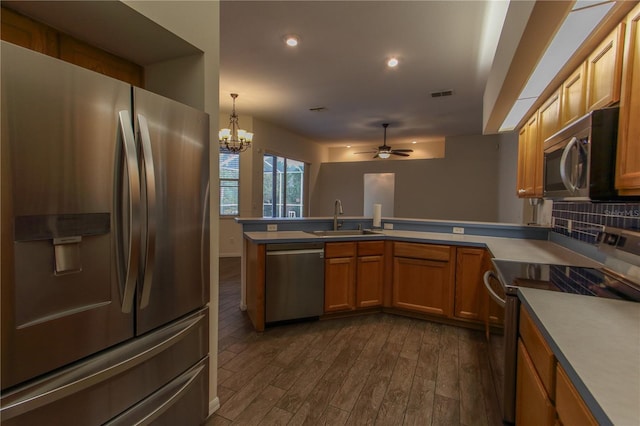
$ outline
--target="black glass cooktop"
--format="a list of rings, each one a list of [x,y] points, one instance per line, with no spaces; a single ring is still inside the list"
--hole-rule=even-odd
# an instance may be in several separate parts
[[[640,302],[640,286],[612,274],[602,269],[560,265],[542,264],[494,260],[501,281],[506,287],[507,292],[514,292],[517,287],[537,288],[546,290],[633,301]]]

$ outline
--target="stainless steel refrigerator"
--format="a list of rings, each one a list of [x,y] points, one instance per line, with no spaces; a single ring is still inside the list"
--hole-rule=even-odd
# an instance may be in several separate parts
[[[208,197],[209,117],[204,112],[105,76],[2,41],[1,50],[1,280],[1,385],[0,416],[3,425],[67,424],[200,424],[208,413],[208,348],[209,254]]]

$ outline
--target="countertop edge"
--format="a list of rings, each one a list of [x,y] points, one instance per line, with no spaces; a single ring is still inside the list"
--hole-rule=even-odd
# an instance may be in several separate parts
[[[612,425],[614,424],[580,377],[553,337],[548,331],[539,317],[535,309],[528,301],[526,295],[522,291],[522,289],[518,288],[518,296],[522,304],[525,305],[533,321],[549,345],[553,353],[571,381],[576,390],[583,400],[599,425]]]

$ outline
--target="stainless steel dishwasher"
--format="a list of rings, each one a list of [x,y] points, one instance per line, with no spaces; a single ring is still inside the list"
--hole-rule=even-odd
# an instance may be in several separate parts
[[[316,317],[323,313],[324,305],[324,243],[300,243],[266,244],[265,318],[266,324],[280,321]]]

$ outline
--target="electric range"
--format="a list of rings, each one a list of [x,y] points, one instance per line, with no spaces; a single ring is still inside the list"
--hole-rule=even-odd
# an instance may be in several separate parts
[[[545,264],[494,260],[498,275],[503,286],[503,291],[507,294],[515,294],[518,287],[534,288],[576,294],[640,302],[640,285],[604,268],[593,268],[564,265]]]
[[[628,277],[604,267],[593,268],[589,267],[500,260],[493,259],[496,273],[490,270],[485,273],[484,280],[488,293],[499,305],[504,307],[504,322],[503,335],[491,336],[490,345],[498,347],[504,356],[490,359],[493,368],[499,372],[503,379],[497,383],[504,424],[515,423],[515,406],[517,345],[520,303],[517,293],[518,287],[535,288],[545,290],[597,297],[617,299],[635,302],[640,302],[640,283],[633,281]],[[598,235],[598,249],[620,264],[636,269],[640,268],[640,232],[626,229],[606,228]]]

